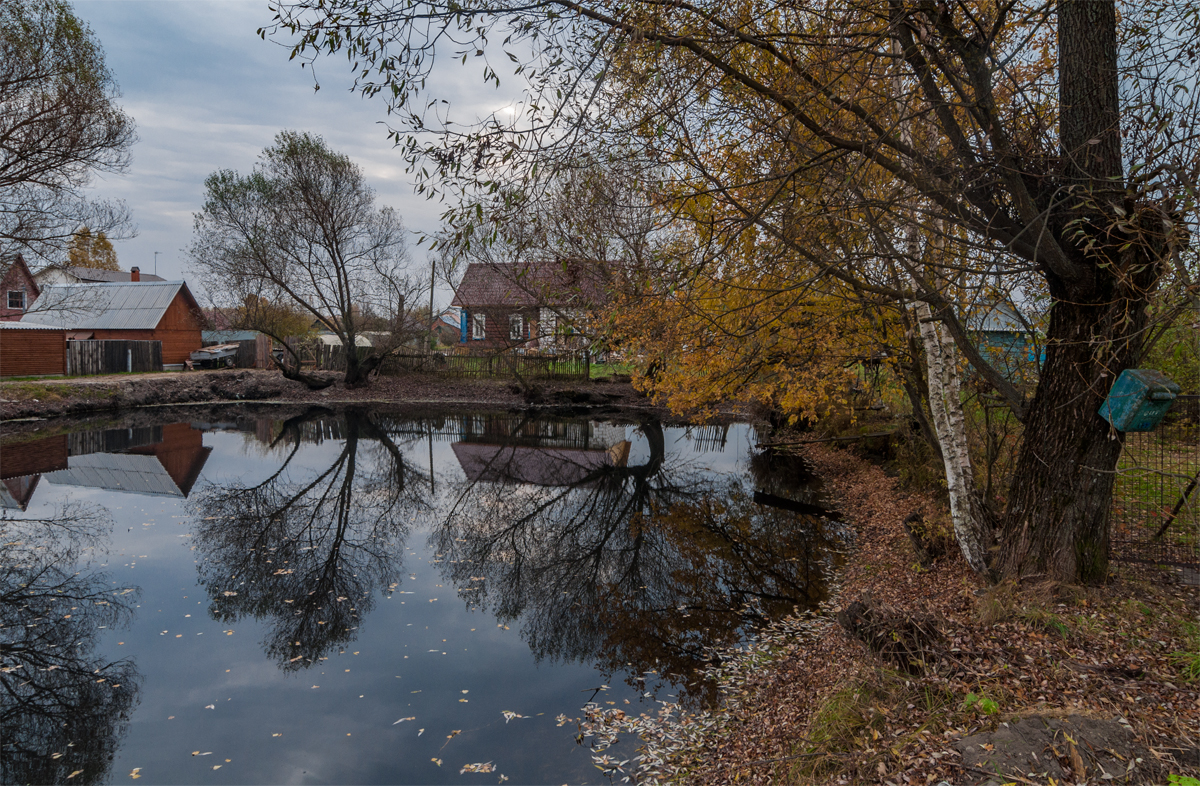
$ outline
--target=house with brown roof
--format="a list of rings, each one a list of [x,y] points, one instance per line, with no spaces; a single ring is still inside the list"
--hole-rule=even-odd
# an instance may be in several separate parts
[[[40,294],[41,288],[35,277],[31,272],[20,254],[0,260],[0,313],[0,321],[12,321],[19,320]]]
[[[470,263],[457,289],[451,305],[460,309],[460,347],[551,351],[588,347],[588,321],[594,310],[607,302],[611,290],[608,272],[603,266],[581,261],[555,259],[535,262],[508,264]]]

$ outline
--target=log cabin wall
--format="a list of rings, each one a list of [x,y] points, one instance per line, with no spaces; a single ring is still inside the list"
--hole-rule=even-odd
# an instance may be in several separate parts
[[[0,332],[0,377],[60,375],[65,374],[65,331],[59,330],[29,329],[6,329]]]

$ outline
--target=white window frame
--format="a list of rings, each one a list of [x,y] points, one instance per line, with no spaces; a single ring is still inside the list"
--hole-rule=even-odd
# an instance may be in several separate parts
[[[472,324],[472,340],[482,340],[486,338],[486,314],[471,314]]]
[[[513,341],[519,341],[524,339],[524,320],[521,314],[514,313],[509,315],[509,339]]]

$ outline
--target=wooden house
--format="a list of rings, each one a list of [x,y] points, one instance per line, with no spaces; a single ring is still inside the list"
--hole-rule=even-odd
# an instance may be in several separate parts
[[[1003,302],[989,303],[967,319],[967,326],[982,354],[1000,373],[1012,382],[1031,382],[1036,380],[1038,371],[1045,358],[1045,348],[1039,344],[1036,319],[1023,314]]]
[[[470,348],[504,349],[509,348],[551,351],[588,347],[587,330],[590,313],[607,302],[610,289],[607,273],[603,265],[571,260],[548,260],[539,262],[512,264],[470,263],[450,305],[460,309],[460,345]]]
[[[0,313],[0,321],[15,321],[20,319],[40,294],[41,287],[20,254],[0,260]]]
[[[21,322],[0,321],[0,378],[32,376],[60,376],[65,374],[65,349],[66,331],[62,326],[29,324]]]
[[[137,340],[162,342],[162,361],[165,365],[185,363],[191,352],[201,348],[203,321],[199,306],[184,281],[143,282],[54,285],[44,287],[36,306],[22,318],[21,324],[45,324],[66,327],[68,340]]]

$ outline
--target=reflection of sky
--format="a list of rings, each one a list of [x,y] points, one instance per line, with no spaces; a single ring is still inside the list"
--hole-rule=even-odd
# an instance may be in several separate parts
[[[110,776],[119,781],[137,766],[146,783],[483,783],[479,776],[457,774],[464,763],[490,761],[514,783],[602,782],[586,751],[574,744],[575,725],[555,726],[559,712],[574,717],[604,677],[587,664],[536,664],[515,623],[505,631],[487,614],[470,610],[446,581],[427,544],[431,522],[416,522],[408,542],[396,594],[378,600],[344,653],[332,652],[328,660],[297,673],[285,674],[263,656],[264,626],[247,617],[228,627],[209,618],[207,593],[199,586],[185,500],[45,484],[38,489],[28,513],[45,515],[66,498],[108,507],[116,522],[108,553],[100,558],[117,587],[142,587],[137,616],[127,630],[104,630],[99,653],[111,658],[132,657],[144,678],[137,709]],[[250,485],[271,476],[291,446],[268,451],[244,432],[210,432],[203,439],[213,450],[199,484],[234,477]],[[440,496],[463,478],[449,443],[417,439],[400,445],[412,471],[428,477],[431,450]],[[733,470],[747,453],[748,429],[735,426],[723,453],[694,453],[682,429],[666,429],[667,457]],[[341,441],[303,445],[289,470],[295,480],[327,467],[342,449]],[[600,701],[634,701],[633,710],[653,710],[615,676]],[[631,463],[643,462],[649,453],[645,438],[630,425]],[[505,724],[502,711],[532,716]],[[627,759],[633,750],[612,751]]]

